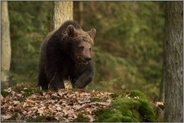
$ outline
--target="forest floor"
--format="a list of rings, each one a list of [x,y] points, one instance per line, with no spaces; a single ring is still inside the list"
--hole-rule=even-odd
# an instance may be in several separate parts
[[[22,121],[41,122],[54,121],[59,122],[57,121],[64,122],[84,122],[107,121],[115,122],[130,121],[158,121],[158,117],[156,114],[157,109],[161,110],[163,106],[164,106],[162,102],[152,103],[149,102],[144,94],[138,91],[133,91],[125,93],[117,94],[106,92],[95,91],[91,91],[72,89],[61,89],[57,91],[43,91],[37,88],[32,88],[17,87],[13,88],[8,88],[1,91],[1,121]]]

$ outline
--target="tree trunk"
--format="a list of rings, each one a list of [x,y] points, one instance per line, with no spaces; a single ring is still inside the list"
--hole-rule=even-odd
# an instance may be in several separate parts
[[[54,30],[60,27],[62,23],[63,23],[68,20],[73,20],[73,2],[53,2],[53,18],[52,16],[53,20],[52,23],[53,27],[53,31]],[[70,83],[68,82],[66,83],[65,81],[65,86],[66,88],[70,88],[72,87]]]
[[[83,24],[83,9],[84,11],[83,5],[83,1],[74,1],[74,19],[75,21],[76,19],[77,23],[78,21],[82,28]]]
[[[53,7],[54,5],[53,10],[53,22],[52,26],[53,24],[53,29],[56,29],[60,27],[62,23],[68,20],[73,20],[73,2],[53,2]]]
[[[1,74],[1,78],[2,84],[8,85],[7,81],[9,80],[9,75],[8,77],[7,71],[8,73],[10,69],[11,53],[11,49],[10,34],[9,18],[8,11],[8,3],[4,1],[5,2],[1,2],[1,13],[2,11],[1,16],[2,14],[1,19],[1,23],[2,31],[1,29],[2,39],[2,47],[1,45],[2,51],[1,49],[2,55],[1,71],[2,72]]]
[[[183,55],[183,3],[182,1],[178,2],[174,2],[166,2],[165,5],[165,30],[164,51],[164,65],[163,63],[164,68],[163,79],[165,82],[165,104],[166,102],[165,111],[165,121],[172,122],[182,122],[183,120],[183,69],[183,63],[182,59]]]

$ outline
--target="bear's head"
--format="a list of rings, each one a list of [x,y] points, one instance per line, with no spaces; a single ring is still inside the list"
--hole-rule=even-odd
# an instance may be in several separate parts
[[[72,25],[69,25],[66,29],[65,34],[69,37],[71,44],[70,42],[70,46],[71,54],[70,54],[72,58],[76,63],[87,64],[89,63],[92,58],[91,53],[91,49],[94,44],[94,38],[96,33],[96,29],[93,28],[89,31],[84,31],[81,29],[74,29],[76,28]]]

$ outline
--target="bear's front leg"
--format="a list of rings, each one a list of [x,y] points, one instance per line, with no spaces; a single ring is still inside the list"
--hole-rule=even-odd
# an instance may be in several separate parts
[[[50,77],[50,81],[48,85],[48,88],[52,90],[57,91],[58,89],[65,88],[64,84],[64,80],[60,78],[62,78],[63,77],[59,76],[60,74],[56,72],[55,73],[53,76],[54,77]]]
[[[72,84],[73,86],[73,88],[77,88],[82,89],[84,88],[92,81],[93,77],[93,73],[91,72],[86,72],[84,73],[80,76],[79,77],[76,81],[76,82]]]

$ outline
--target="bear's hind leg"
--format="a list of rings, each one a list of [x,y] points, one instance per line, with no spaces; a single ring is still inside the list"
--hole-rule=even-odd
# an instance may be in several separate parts
[[[48,85],[49,83],[45,74],[40,72],[39,71],[38,80],[38,86],[41,86],[43,90],[47,90],[48,89]]]

